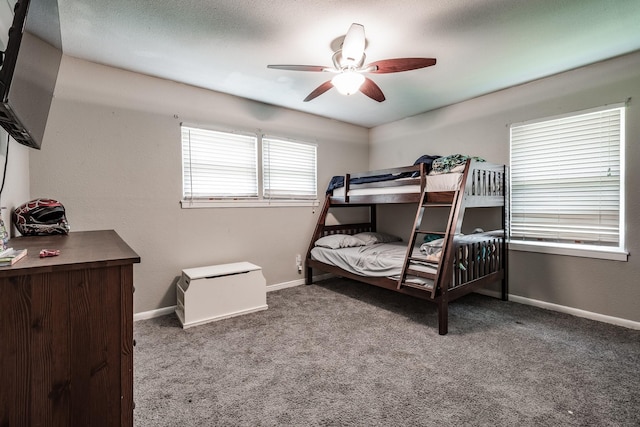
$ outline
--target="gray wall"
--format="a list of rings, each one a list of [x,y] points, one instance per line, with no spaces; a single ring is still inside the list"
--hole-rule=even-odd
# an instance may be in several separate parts
[[[623,262],[515,251],[510,251],[510,291],[515,295],[629,320],[640,321],[640,259],[635,256],[640,249],[640,196],[636,186],[640,178],[640,95],[640,52],[484,96],[444,108],[374,128],[370,133],[370,165],[372,169],[410,163],[422,154],[445,154],[460,153],[480,156],[492,162],[509,163],[509,124],[621,102],[631,98],[626,117],[626,242],[630,255],[627,262]],[[394,217],[387,215],[383,217],[383,228],[398,229],[396,219],[407,215],[401,212]]]
[[[180,123],[184,122],[252,131],[260,129],[266,133],[318,143],[318,190],[321,198],[331,176],[353,168],[366,170],[368,163],[368,130],[363,128],[142,75],[103,66],[64,56],[60,71],[54,101],[41,151],[30,151],[31,197],[54,197],[65,205],[72,230],[115,229],[143,259],[134,271],[136,289],[134,311],[139,312],[175,305],[175,279],[184,268],[238,261],[248,261],[262,266],[268,284],[280,284],[301,279],[295,264],[295,254],[305,254],[320,209],[308,207],[274,208],[227,208],[181,209],[181,158]]]
[[[2,191],[0,202],[2,218],[11,236],[19,235],[14,228],[11,227],[11,212],[17,207],[29,200],[29,152],[32,150],[10,139],[9,143],[8,160],[6,170],[5,182]],[[4,130],[0,128],[0,178],[6,161],[5,156],[7,152],[7,134]]]

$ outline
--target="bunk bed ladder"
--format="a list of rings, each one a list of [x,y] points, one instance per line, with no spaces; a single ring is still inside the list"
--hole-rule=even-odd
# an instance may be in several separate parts
[[[450,202],[431,202],[427,192],[423,190],[420,200],[414,224],[414,228],[410,238],[400,280],[398,282],[397,288],[408,287],[423,289],[427,289],[424,285],[416,284],[407,281],[409,276],[416,276],[422,278],[433,280],[433,286],[429,289],[431,292],[431,298],[435,299],[438,282],[438,278],[442,274],[441,267],[446,264],[441,261],[437,264],[437,268],[436,273],[431,273],[412,268],[412,263],[425,260],[422,258],[417,258],[413,256],[413,252],[418,236],[430,234],[442,236],[444,240],[441,252],[443,256],[448,252],[446,249],[452,241],[457,224],[458,199],[462,189],[454,191]],[[449,208],[449,213],[445,231],[433,231],[422,229],[422,221],[427,211],[434,208]]]

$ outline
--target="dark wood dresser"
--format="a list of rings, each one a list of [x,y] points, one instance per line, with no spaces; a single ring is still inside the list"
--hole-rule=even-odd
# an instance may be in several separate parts
[[[15,249],[28,248],[28,255],[13,266],[0,268],[0,427],[37,426],[133,426],[133,264],[141,262],[139,257],[113,230],[103,231],[72,232],[68,235],[23,237],[14,238],[8,244]],[[39,258],[40,249],[60,249],[61,255],[49,258]]]

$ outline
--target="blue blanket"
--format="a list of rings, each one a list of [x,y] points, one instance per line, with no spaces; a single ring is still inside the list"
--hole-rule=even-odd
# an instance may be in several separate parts
[[[390,174],[385,174],[383,175],[379,175],[357,178],[351,178],[349,181],[350,185],[355,184],[361,184],[366,183],[386,181],[393,180],[400,178],[401,174],[396,175]],[[344,187],[344,176],[333,176],[329,184],[326,192],[327,194],[331,193],[334,189]]]
[[[349,182],[351,184],[359,184],[375,182],[388,181],[402,178],[419,176],[418,171],[413,173],[391,174],[376,175],[358,178],[351,178]],[[431,169],[433,161],[441,156],[435,155],[423,155],[414,162],[414,166],[421,163],[425,163],[425,173],[429,173]],[[326,191],[326,194],[330,194],[334,189],[344,187],[344,176],[333,176]]]

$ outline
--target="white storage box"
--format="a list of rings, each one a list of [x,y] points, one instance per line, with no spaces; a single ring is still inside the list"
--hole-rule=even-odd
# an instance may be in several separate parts
[[[267,309],[266,298],[266,281],[259,266],[246,262],[234,263],[187,269],[183,270],[176,287],[177,297],[176,313],[183,327],[187,328],[213,321]]]

